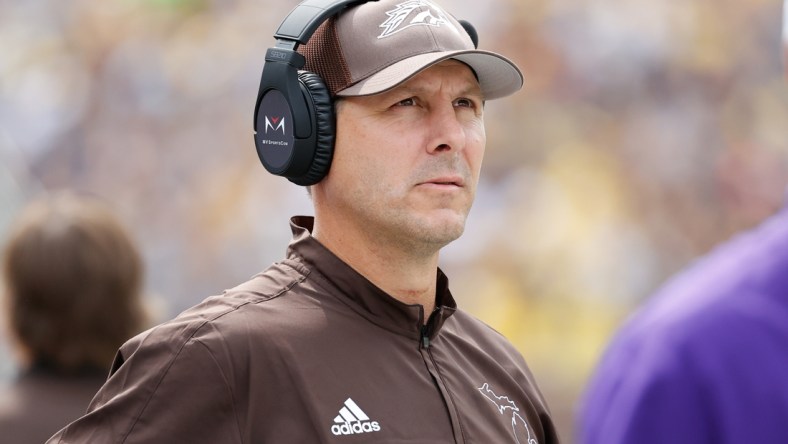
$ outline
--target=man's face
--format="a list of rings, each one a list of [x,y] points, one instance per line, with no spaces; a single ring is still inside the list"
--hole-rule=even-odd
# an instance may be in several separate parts
[[[345,98],[338,108],[336,146],[331,172],[321,183],[331,212],[345,222],[354,225],[380,241],[384,239],[417,248],[436,250],[460,236],[475,194],[486,141],[483,119],[483,99],[477,82],[471,70],[460,62],[448,60],[427,69],[393,90],[372,96]]]

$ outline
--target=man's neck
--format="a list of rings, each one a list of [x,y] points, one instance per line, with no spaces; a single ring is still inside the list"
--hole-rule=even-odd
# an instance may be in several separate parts
[[[419,254],[417,250],[385,238],[372,236],[365,230],[355,229],[350,225],[345,224],[342,229],[332,229],[331,224],[327,224],[316,218],[312,234],[324,246],[371,282],[396,299],[406,304],[418,304],[423,306],[425,323],[434,308],[436,291],[438,253]]]

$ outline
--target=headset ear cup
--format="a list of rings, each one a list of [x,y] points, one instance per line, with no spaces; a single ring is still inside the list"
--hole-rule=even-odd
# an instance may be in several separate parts
[[[333,155],[335,132],[335,122],[334,109],[329,90],[320,76],[309,71],[299,71],[298,77],[304,94],[308,95],[307,100],[311,101],[314,111],[316,136],[314,157],[307,172],[300,176],[287,178],[293,183],[306,186],[318,183],[329,171]]]

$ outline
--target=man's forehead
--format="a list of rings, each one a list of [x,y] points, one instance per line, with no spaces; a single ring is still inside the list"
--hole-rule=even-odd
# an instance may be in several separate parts
[[[429,92],[441,87],[448,87],[454,90],[468,94],[476,94],[481,96],[481,88],[472,69],[465,64],[456,60],[450,59],[443,61],[425,69],[413,77],[394,88],[389,92],[401,92],[405,91],[418,92]]]

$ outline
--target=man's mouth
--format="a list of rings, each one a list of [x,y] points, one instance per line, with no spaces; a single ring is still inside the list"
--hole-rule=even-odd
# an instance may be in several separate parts
[[[451,176],[447,176],[445,177],[439,177],[430,179],[420,183],[419,185],[426,185],[443,186],[464,187],[464,181],[461,177]]]

